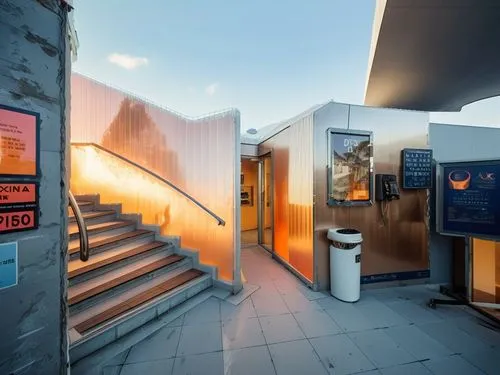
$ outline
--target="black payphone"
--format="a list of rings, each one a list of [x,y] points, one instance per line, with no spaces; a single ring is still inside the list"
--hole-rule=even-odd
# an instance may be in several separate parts
[[[397,178],[395,175],[387,174],[375,174],[375,197],[376,201],[391,201],[396,199],[400,199],[400,192],[399,187],[397,182]]]

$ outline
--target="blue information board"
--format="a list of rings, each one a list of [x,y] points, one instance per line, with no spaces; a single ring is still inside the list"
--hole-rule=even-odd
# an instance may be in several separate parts
[[[18,251],[17,242],[8,243],[0,244],[0,290],[13,286],[17,285],[18,281]]]
[[[428,149],[408,149],[403,149],[402,171],[403,189],[428,189],[432,188],[432,161],[433,159],[432,150]]]
[[[444,234],[454,234],[496,239],[500,237],[500,160],[498,161],[489,161],[454,163],[445,164],[441,165],[441,179],[442,187],[440,213],[442,217],[440,221],[440,231]]]

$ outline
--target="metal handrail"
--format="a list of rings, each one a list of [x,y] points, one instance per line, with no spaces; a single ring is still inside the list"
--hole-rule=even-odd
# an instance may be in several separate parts
[[[179,188],[169,181],[155,173],[136,163],[127,158],[112,151],[100,145],[93,143],[84,143],[76,142],[70,145],[80,147],[90,146],[94,147],[111,155],[133,166],[150,175],[156,179],[167,185],[174,190],[189,200],[204,211],[211,216],[217,221],[219,226],[225,226],[225,222],[222,218],[217,215],[212,211],[203,205],[193,197],[188,194]]]
[[[75,198],[74,197],[71,191],[68,191],[69,203],[71,208],[74,213],[77,224],[79,230],[80,244],[80,261],[86,262],[89,258],[89,245],[87,229],[84,220],[83,216]]]

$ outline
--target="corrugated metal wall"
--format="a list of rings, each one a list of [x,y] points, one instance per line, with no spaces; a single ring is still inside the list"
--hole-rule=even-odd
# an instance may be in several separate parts
[[[227,281],[239,280],[239,224],[240,128],[238,111],[230,111],[199,119],[189,119],[77,74],[72,75],[71,117],[71,141],[96,143],[139,164],[166,179],[196,199],[226,221],[226,226],[218,227],[217,222],[200,209],[178,209],[183,206],[172,191],[156,207],[152,206],[146,188],[137,190],[137,186],[109,184],[109,190],[104,194],[102,184],[94,191],[86,191],[92,188],[92,178],[98,184],[99,175],[91,172],[87,166],[77,164],[92,161],[99,164],[100,170],[111,172],[117,165],[101,154],[82,155],[81,147],[78,153],[73,152],[74,158],[72,176],[72,189],[75,194],[100,192],[107,202],[115,202],[118,195],[130,212],[145,211],[146,223],[160,225],[164,234],[182,235],[182,246],[200,251],[200,260],[204,263],[218,266],[220,279]],[[152,190],[158,190],[153,182],[146,179],[141,182],[151,185]],[[125,178],[115,170],[117,178]]]
[[[313,279],[313,219],[312,215],[313,209],[313,115],[307,115],[294,123],[284,130],[263,143],[259,147],[259,155],[271,152],[273,165],[274,219],[274,253],[312,283]]]

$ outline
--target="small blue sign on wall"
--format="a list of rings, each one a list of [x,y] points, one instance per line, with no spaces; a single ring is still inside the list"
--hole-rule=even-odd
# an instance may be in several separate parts
[[[0,244],[0,290],[14,286],[16,286],[18,282],[18,246],[17,242],[13,242],[9,243]]]

